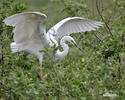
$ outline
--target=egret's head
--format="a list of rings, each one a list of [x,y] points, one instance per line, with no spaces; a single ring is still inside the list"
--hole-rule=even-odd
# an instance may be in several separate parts
[[[61,39],[61,43],[65,43],[67,41],[74,45],[76,47],[82,52],[84,53],[84,52],[76,43],[74,39],[70,36],[65,36]]]
[[[73,42],[75,43],[75,40],[70,36],[65,36],[61,39],[61,43],[65,43],[67,41],[74,45]]]

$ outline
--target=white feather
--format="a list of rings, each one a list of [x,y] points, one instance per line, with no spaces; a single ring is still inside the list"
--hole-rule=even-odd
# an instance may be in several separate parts
[[[4,21],[6,25],[13,26],[17,26],[15,25],[21,22],[23,22],[27,20],[40,20],[48,17],[44,14],[39,12],[23,12],[25,13],[21,13],[17,14],[7,17]]]
[[[42,59],[43,53],[38,51],[45,49],[44,48],[44,45],[46,45],[45,40],[45,38],[43,36],[44,33],[41,34],[41,32],[45,32],[45,28],[43,24],[40,23],[42,19],[46,18],[46,15],[39,12],[23,12],[25,13],[16,14],[9,17],[4,20],[5,24],[10,25],[8,26],[13,26],[14,28],[13,33],[14,31],[14,42],[10,44],[12,52],[26,51],[32,54],[33,54],[39,58],[40,62],[42,62]]]
[[[57,34],[56,33],[56,38],[59,39],[66,35],[69,35],[73,33],[83,32],[90,31],[95,31],[97,27],[98,29],[100,25],[101,26],[104,24],[101,22],[94,21],[80,17],[68,17],[70,18],[63,19],[63,20],[59,22],[48,31],[48,35],[49,34],[53,35],[52,30],[54,30]]]

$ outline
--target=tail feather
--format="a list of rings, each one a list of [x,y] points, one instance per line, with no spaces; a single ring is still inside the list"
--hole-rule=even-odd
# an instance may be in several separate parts
[[[19,48],[17,44],[14,42],[13,41],[10,45],[10,46],[12,53],[14,53],[19,52]]]

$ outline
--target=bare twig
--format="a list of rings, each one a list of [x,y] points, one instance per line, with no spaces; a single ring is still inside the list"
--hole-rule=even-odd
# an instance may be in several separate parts
[[[115,17],[116,13],[117,5],[116,3],[118,2],[115,2],[112,13],[111,14],[108,21],[109,22],[112,20],[113,21]],[[111,26],[110,28],[112,28]]]
[[[64,5],[65,6],[66,6],[65,2],[66,1],[62,0],[61,1]]]
[[[99,9],[98,4],[98,0],[96,0],[96,6],[98,13],[102,20],[105,24],[106,27],[108,31],[111,35],[113,38],[113,35],[110,29],[108,24],[107,23],[104,19],[104,18]]]
[[[102,7],[101,11],[102,13],[104,9],[103,4],[103,0],[101,0],[101,7]]]
[[[1,37],[0,42],[1,42],[2,46],[1,46],[1,54],[0,53],[1,57],[0,57],[0,64],[3,66],[4,66],[3,44],[2,43],[3,42],[3,39]],[[2,36],[1,36],[2,37]]]
[[[122,67],[121,60],[119,54],[118,55],[118,59],[120,66],[119,64],[118,71],[118,76],[119,84],[122,78]],[[120,84],[118,85],[119,87],[119,97],[121,98],[122,93],[121,88],[122,88]]]

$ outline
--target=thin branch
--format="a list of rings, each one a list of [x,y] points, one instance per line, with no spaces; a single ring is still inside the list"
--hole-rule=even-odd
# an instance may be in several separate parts
[[[118,59],[120,66],[119,64],[118,71],[118,77],[119,83],[121,83],[120,82],[122,78],[122,66],[120,56],[118,53]],[[119,95],[120,99],[122,94],[123,94],[121,90],[122,86],[121,88],[121,84],[120,84],[119,85]]]
[[[113,10],[108,20],[109,23],[111,20],[113,21],[115,17],[116,13],[117,6],[116,1],[114,5],[114,6],[112,10]],[[111,29],[113,28],[111,27],[110,27]]]
[[[101,8],[102,6],[101,12],[103,12],[104,8],[103,4],[103,0],[101,0]]]
[[[102,20],[105,24],[106,27],[108,31],[111,35],[113,38],[113,35],[107,23],[104,19],[104,18],[101,13],[98,6],[98,0],[96,0],[96,6],[98,13]]]
[[[4,61],[3,48],[3,43],[1,46],[1,52],[0,63],[3,67],[4,65]],[[3,42],[3,38],[1,38],[0,40],[1,44]],[[1,35],[1,37],[2,37],[2,36]]]
[[[61,1],[64,5],[65,6],[66,6],[65,2],[66,1],[62,0]]]

